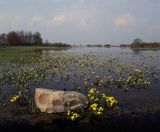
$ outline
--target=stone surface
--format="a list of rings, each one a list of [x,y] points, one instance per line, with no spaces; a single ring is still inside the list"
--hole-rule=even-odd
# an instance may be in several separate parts
[[[42,112],[50,113],[67,112],[69,110],[68,103],[69,105],[71,110],[74,110],[82,107],[87,106],[88,102],[87,97],[84,95],[78,92],[72,91],[60,91],[47,89],[41,88],[36,88],[35,93],[35,99],[36,105],[41,111]]]

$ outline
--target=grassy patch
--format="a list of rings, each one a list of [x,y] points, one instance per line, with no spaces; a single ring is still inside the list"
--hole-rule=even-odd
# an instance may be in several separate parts
[[[38,46],[12,46],[14,47],[10,47],[0,48],[0,64],[4,64],[8,62],[14,61],[15,59],[19,59],[23,58],[24,60],[29,58],[37,54],[37,52],[41,53],[42,50],[56,50],[54,51],[64,50],[67,48],[63,47],[56,47],[50,46],[52,47]]]

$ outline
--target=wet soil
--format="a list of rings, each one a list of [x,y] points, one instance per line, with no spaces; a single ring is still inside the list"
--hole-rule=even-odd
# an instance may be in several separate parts
[[[151,132],[156,131],[160,131],[160,111],[157,111],[153,112],[137,112],[109,114],[105,114],[105,115],[101,117],[87,116],[79,121],[73,122],[69,120],[66,119],[64,115],[50,114],[46,114],[20,115],[16,115],[9,113],[0,113],[0,132],[20,131],[22,132],[27,131],[27,132],[31,131],[46,132],[54,132],[58,131],[58,132],[62,131],[69,132],[86,131],[90,132],[99,131],[110,132],[114,131],[121,132],[138,132],[149,131]]]

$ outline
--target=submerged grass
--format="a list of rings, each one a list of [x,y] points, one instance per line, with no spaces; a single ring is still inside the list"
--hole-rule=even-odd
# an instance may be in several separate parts
[[[43,49],[44,50],[54,50],[56,51],[68,49],[68,47],[61,47],[45,46],[47,47],[43,46],[14,46],[10,47],[0,47],[0,64],[3,64],[13,61],[20,59],[27,60],[32,57],[38,53],[41,53]]]

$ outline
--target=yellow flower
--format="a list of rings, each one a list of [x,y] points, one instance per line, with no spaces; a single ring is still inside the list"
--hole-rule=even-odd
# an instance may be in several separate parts
[[[71,113],[70,109],[67,113],[67,115],[70,115]]]
[[[16,95],[16,96],[11,97],[10,102],[12,103],[16,103],[20,97],[20,95]]]
[[[92,88],[89,90],[89,94],[92,94],[96,92],[97,91],[96,88]]]
[[[93,103],[95,104],[91,104],[90,107],[93,112],[97,115],[99,115],[103,114],[104,108],[100,106],[97,105],[99,104]]]
[[[99,98],[95,98],[94,100],[95,102],[99,101]]]
[[[107,98],[107,97],[103,92],[102,96],[103,98]]]
[[[71,119],[72,121],[76,119],[75,118],[74,116],[71,116]]]
[[[102,111],[104,110],[103,107],[99,107],[99,110]]]
[[[9,101],[13,103],[14,101],[14,99],[12,99]]]
[[[112,107],[112,106],[117,104],[118,101],[113,97],[107,97],[106,99],[106,103],[107,105]]]
[[[67,113],[68,116],[70,120],[74,121],[75,120],[81,116],[77,113],[69,110]]]
[[[85,81],[84,84],[85,85],[89,82]]]
[[[90,107],[93,108],[98,106],[98,104],[94,103],[93,105],[92,103]]]
[[[104,114],[103,113],[99,111],[95,114],[100,115]]]
[[[104,110],[104,108],[113,108],[113,105],[114,107],[117,103],[117,100],[113,97],[109,97],[104,93],[102,93],[95,88],[91,88],[88,93],[88,95],[87,95],[90,102],[90,104],[89,108],[93,114],[94,113],[96,115],[102,115]],[[103,103],[102,99],[104,99],[106,104]]]

